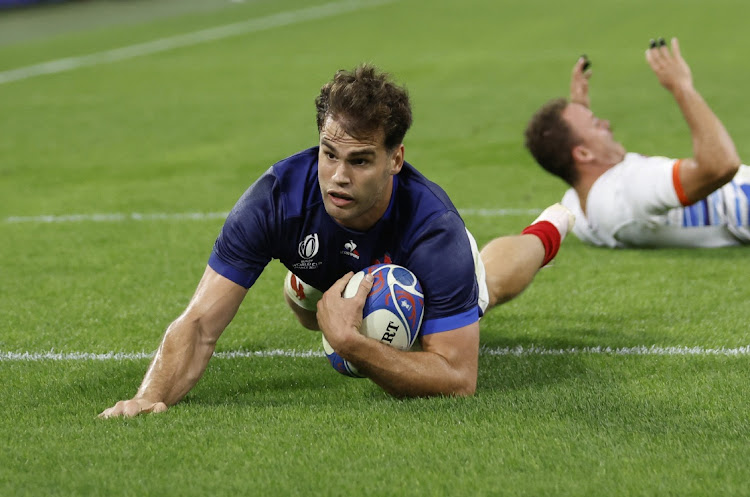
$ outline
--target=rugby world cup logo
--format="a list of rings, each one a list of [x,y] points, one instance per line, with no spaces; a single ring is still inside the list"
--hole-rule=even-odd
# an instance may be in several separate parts
[[[304,259],[310,259],[316,255],[318,251],[319,245],[318,233],[313,234],[309,234],[299,243],[298,250],[298,254]]]

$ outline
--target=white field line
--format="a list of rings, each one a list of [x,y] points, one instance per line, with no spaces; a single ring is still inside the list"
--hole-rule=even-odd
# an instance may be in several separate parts
[[[22,80],[43,75],[60,73],[84,67],[105,64],[190,46],[236,36],[333,16],[393,2],[394,0],[344,0],[292,11],[287,11],[263,17],[158,39],[152,41],[86,55],[59,59],[0,72],[0,84]]]
[[[84,214],[54,215],[28,216],[12,216],[5,219],[5,223],[33,223],[37,224],[52,223],[104,222],[142,221],[163,220],[198,220],[223,219],[227,217],[228,212],[210,212],[164,213],[134,213],[106,213]]]
[[[11,216],[4,219],[5,223],[13,224],[20,223],[33,223],[37,224],[52,223],[104,222],[143,221],[198,220],[225,219],[229,212],[198,212],[176,213],[134,213],[105,213],[27,216]],[[469,208],[458,210],[463,216],[492,217],[538,215],[543,209],[516,209],[512,208],[498,209],[478,209]]]
[[[593,347],[551,348],[532,346],[528,347],[518,346],[517,347],[495,348],[482,347],[479,355],[488,356],[535,357],[546,356],[718,356],[741,357],[750,356],[750,345],[732,348],[721,347],[717,348],[676,346],[665,347],[657,346],[611,347],[599,346]],[[0,362],[68,361],[121,361],[151,359],[154,353],[138,352],[120,352],[98,353],[76,352],[57,352],[53,350],[46,352],[0,352]],[[214,357],[221,359],[246,358],[262,358],[283,357],[294,358],[325,357],[322,350],[290,350],[276,349],[263,351],[232,351],[215,353]]]
[[[490,217],[518,216],[533,215],[537,215],[541,213],[543,209],[539,208],[520,209],[518,208],[506,208],[490,209],[482,208],[478,209],[472,208],[467,208],[463,209],[458,209],[460,214],[463,216]]]

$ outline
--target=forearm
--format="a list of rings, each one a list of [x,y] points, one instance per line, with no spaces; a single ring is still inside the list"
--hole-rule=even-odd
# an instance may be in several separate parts
[[[690,129],[693,147],[693,158],[683,162],[679,168],[679,178],[685,197],[680,199],[683,203],[696,201],[706,196],[733,178],[739,168],[740,162],[733,141],[721,122],[694,87],[691,71],[687,63],[681,55],[678,40],[674,37],[671,41],[671,50],[662,43],[658,45],[653,44],[646,52],[646,59],[660,82],[674,97]]]
[[[589,64],[588,60],[585,56],[581,56],[577,61],[572,70],[570,86],[570,102],[580,104],[590,109],[589,84],[589,79],[591,76],[591,72],[587,70]]]
[[[423,397],[441,395],[455,395],[459,396],[472,395],[476,389],[477,371],[477,353],[473,357],[451,360],[440,354],[430,351],[402,351],[363,336],[359,335],[338,353],[356,366],[359,371],[390,394],[397,397]],[[475,347],[470,347],[478,352],[478,334]]]
[[[132,399],[120,401],[100,414],[102,418],[124,416],[128,417],[150,412],[164,412],[168,406],[176,403],[185,396],[201,377],[214,350],[216,342],[237,311],[247,290],[217,273],[211,268],[207,267],[191,301],[184,313],[168,327],[157,352],[149,367],[137,393]]]
[[[673,94],[690,129],[693,147],[693,157],[701,168],[714,171],[718,177],[728,175],[727,181],[735,174],[740,162],[733,140],[722,123],[698,92],[690,85],[684,85],[673,90]]]
[[[198,322],[181,317],[168,328],[157,352],[149,367],[136,396],[153,402],[163,402],[169,406],[173,405],[183,398],[195,385],[202,375],[214,351],[216,341],[205,339]]]
[[[318,303],[317,319],[328,343],[340,356],[354,365],[359,371],[392,395],[400,397],[408,397],[442,395],[472,395],[476,389],[479,340],[479,325],[477,321],[455,329],[421,336],[422,352],[401,351],[360,334],[363,308],[367,296],[373,286],[373,278],[370,273],[363,278],[355,295],[349,298],[341,296],[352,276],[349,272],[328,289]]]

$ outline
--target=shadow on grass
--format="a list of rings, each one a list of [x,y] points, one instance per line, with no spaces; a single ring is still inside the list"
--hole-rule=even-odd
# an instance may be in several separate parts
[[[323,358],[288,359],[272,358],[253,359],[242,358],[213,360],[201,380],[179,404],[184,406],[209,407],[227,406],[242,407],[295,406],[304,405],[323,407],[383,400],[402,401],[391,397],[369,380],[344,377],[333,370]],[[58,374],[49,387],[56,391],[61,404],[76,398],[75,405],[88,405],[94,415],[120,400],[131,398],[136,393],[148,364],[147,360],[122,363],[102,363],[93,368],[66,370],[65,374]],[[478,393],[493,391],[505,391],[539,387],[591,374],[575,356],[547,357],[481,356],[479,364]]]
[[[321,407],[393,399],[368,379],[351,379],[336,373],[323,357],[290,358],[282,357],[215,359],[214,357],[202,378],[180,405],[209,407],[225,406],[244,407],[295,406],[308,405]],[[597,385],[609,384],[612,380],[609,371],[597,361],[591,361],[585,356],[572,354],[554,355],[525,354],[517,355],[510,352],[497,354],[483,353],[479,357],[478,395],[499,394],[525,390],[544,390],[562,383]],[[54,393],[54,398],[63,404],[75,399],[75,406],[86,405],[97,413],[118,401],[132,397],[138,389],[148,365],[148,360],[114,362],[49,364],[51,374],[40,376],[46,378],[44,388]],[[496,350],[521,348],[528,350],[537,347],[545,350],[583,348],[591,346],[590,339],[584,336],[580,338],[560,337],[545,339],[534,337],[517,337],[513,338],[490,336],[482,339],[482,348]],[[26,399],[25,403],[33,403],[33,399]],[[46,403],[55,399],[45,398]]]
[[[388,396],[368,380],[345,377],[334,371],[324,357],[294,358],[268,357],[264,358],[215,358],[211,360],[202,378],[179,404],[183,405],[204,406],[219,406],[223,405],[248,406],[298,405],[307,403],[315,405],[340,403],[342,398],[354,396],[371,395],[378,397]],[[58,384],[54,389],[60,393],[61,398],[84,397],[101,411],[120,400],[131,398],[136,393],[148,366],[148,360],[141,361],[107,362],[80,371],[70,371],[53,381]]]
[[[506,338],[492,337],[488,339],[482,338],[481,345],[484,352],[480,352],[478,386],[478,391],[498,391],[519,390],[538,387],[591,376],[596,373],[582,362],[580,356],[567,354],[563,355],[542,355],[535,353],[518,353],[519,350],[528,351],[536,349],[548,350],[561,349],[583,348],[590,345],[586,339],[575,340],[564,338],[545,339],[533,338]]]

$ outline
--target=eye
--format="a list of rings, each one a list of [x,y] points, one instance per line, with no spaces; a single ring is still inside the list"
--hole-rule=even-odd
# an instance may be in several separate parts
[[[331,152],[324,152],[325,156],[330,160],[334,160],[335,159],[335,155]]]
[[[353,165],[362,166],[367,164],[368,162],[366,159],[362,158],[355,158],[357,159],[353,159],[351,162]]]

